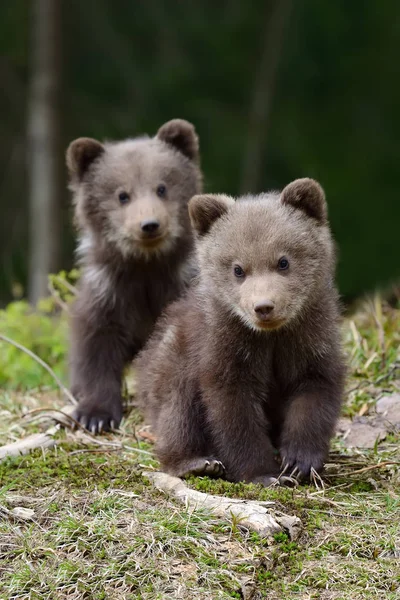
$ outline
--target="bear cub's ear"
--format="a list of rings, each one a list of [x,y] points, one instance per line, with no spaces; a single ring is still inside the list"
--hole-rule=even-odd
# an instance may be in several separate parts
[[[70,143],[66,153],[66,161],[69,174],[71,178],[80,181],[90,165],[97,158],[104,152],[104,146],[95,139],[82,137],[77,139]]]
[[[327,222],[328,213],[324,190],[317,181],[310,178],[301,178],[293,181],[284,188],[281,194],[281,203],[287,204],[304,211],[309,216],[322,223]]]
[[[234,199],[228,196],[221,194],[215,195],[195,195],[189,202],[188,206],[190,219],[193,227],[200,236],[205,235],[215,221],[228,212],[229,208],[235,203]]]
[[[195,162],[199,162],[199,141],[194,126],[186,120],[178,119],[174,119],[161,126],[157,133],[157,137],[181,152],[186,157]]]

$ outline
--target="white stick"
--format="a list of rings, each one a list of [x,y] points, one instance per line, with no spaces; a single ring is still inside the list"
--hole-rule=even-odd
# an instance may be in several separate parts
[[[59,429],[59,424],[48,429],[46,432],[42,433],[33,434],[23,439],[13,443],[1,446],[0,449],[0,460],[2,460],[9,456],[18,456],[23,455],[37,448],[45,448],[54,446],[56,444],[55,435]]]
[[[151,481],[158,489],[175,497],[192,509],[206,509],[214,515],[230,520],[234,517],[238,524],[255,531],[263,538],[287,529],[292,540],[296,538],[300,532],[301,524],[299,517],[285,515],[276,511],[273,516],[265,504],[274,505],[274,502],[260,502],[235,499],[219,496],[214,496],[188,488],[181,479],[162,472],[143,472],[142,475]]]

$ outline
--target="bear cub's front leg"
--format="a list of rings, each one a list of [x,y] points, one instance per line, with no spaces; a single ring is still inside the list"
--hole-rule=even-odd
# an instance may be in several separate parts
[[[324,385],[322,389],[320,385],[312,387],[312,382],[303,385],[303,393],[298,395],[290,402],[284,422],[279,451],[281,458],[283,472],[291,475],[299,480],[309,479],[313,471],[317,473],[321,472],[328,455],[330,438],[333,434],[334,426],[340,413],[341,399],[341,389],[340,382],[342,374],[338,373],[336,381]]]
[[[78,405],[75,409],[73,416],[80,424],[94,434],[117,428],[122,418],[122,397],[121,393],[123,369],[130,356],[128,340],[120,335],[110,327],[106,330],[101,328],[97,329],[81,316],[72,321],[73,342],[71,350],[71,391],[78,400]]]

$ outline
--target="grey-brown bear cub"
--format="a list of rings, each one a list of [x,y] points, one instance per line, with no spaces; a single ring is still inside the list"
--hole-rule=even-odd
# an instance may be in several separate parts
[[[190,259],[193,240],[187,205],[190,198],[202,190],[198,138],[192,123],[177,119],[164,124],[153,138],[144,137],[103,144],[93,139],[80,138],[71,143],[67,151],[67,162],[70,178],[70,188],[74,193],[75,218],[80,234],[79,254],[82,271],[78,297],[73,307],[71,325],[70,373],[72,390],[80,401],[74,416],[93,433],[118,426],[122,417],[121,384],[123,368],[141,348],[152,331],[155,321],[166,305],[184,291],[192,275]]]
[[[197,246],[200,276],[188,295],[169,307],[146,346],[137,359],[139,396],[157,437],[157,452],[163,468],[171,474],[182,476],[192,473],[224,476],[231,481],[259,482],[270,486],[282,470],[289,475],[301,477],[322,469],[341,404],[344,370],[340,341],[338,298],[334,283],[335,258],[324,193],[319,184],[312,179],[299,179],[290,184],[281,192],[233,199],[223,195],[195,196],[189,203],[190,218],[198,236]],[[275,447],[280,451],[281,465],[275,460]]]

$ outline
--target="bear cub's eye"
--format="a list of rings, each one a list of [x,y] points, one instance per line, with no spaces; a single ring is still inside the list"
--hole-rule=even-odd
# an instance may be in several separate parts
[[[289,262],[287,258],[285,257],[283,257],[279,259],[278,264],[278,269],[281,270],[287,270],[289,266]]]
[[[245,272],[244,271],[239,265],[235,265],[234,268],[234,273],[237,278],[241,278],[245,276]]]
[[[125,204],[129,202],[130,198],[128,193],[124,192],[120,192],[122,193],[119,193],[119,200],[121,204]]]
[[[162,184],[160,184],[157,188],[157,192],[156,192],[159,197],[162,198],[166,196],[166,186]]]

